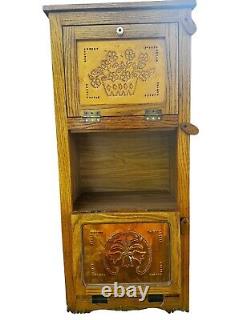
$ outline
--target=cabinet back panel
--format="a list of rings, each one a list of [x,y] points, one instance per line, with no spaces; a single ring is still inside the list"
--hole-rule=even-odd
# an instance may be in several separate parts
[[[142,132],[91,133],[83,134],[74,134],[76,135],[79,158],[79,179],[80,191],[85,192],[126,191],[169,191],[170,187],[170,182],[171,158],[170,153],[173,152],[173,143],[171,143],[174,138],[173,133],[159,132],[148,132]]]

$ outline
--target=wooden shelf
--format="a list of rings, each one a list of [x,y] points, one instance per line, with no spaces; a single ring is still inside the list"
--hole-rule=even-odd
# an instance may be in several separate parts
[[[159,191],[154,191],[150,192],[102,192],[82,193],[75,202],[74,207],[74,213],[109,212],[119,212],[160,211],[176,211],[176,202],[174,198],[167,192]]]
[[[147,121],[143,115],[131,116],[123,116],[107,117],[109,116],[102,117],[100,122],[90,123],[85,123],[82,118],[68,118],[67,123],[68,121],[68,129],[72,132],[86,132],[107,130],[111,131],[112,130],[129,130],[127,129],[134,130],[142,129],[153,130],[174,130],[179,126],[178,119],[178,114],[172,114],[170,115],[163,115],[161,120],[157,121]]]

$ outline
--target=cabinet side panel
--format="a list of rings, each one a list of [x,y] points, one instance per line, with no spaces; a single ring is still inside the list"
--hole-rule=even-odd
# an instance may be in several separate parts
[[[60,186],[61,212],[61,216],[63,240],[64,262],[66,286],[67,301],[69,308],[74,308],[75,302],[74,288],[72,278],[72,272],[71,229],[70,214],[72,210],[71,187],[70,165],[69,150],[68,135],[66,117],[66,106],[65,97],[64,76],[63,55],[62,38],[62,31],[57,14],[50,14],[49,17],[50,21],[51,35],[52,65],[53,69],[54,91],[54,98],[56,122],[57,139]]]
[[[180,23],[179,28],[179,124],[190,121],[190,43],[191,39],[190,36],[183,27],[183,23]],[[177,204],[180,211],[181,218],[189,218],[189,140],[190,140],[189,136],[180,129],[178,129],[177,154],[177,166],[178,170],[177,181]],[[181,236],[182,268],[182,309],[188,312],[189,308],[189,229],[189,224],[185,231]]]

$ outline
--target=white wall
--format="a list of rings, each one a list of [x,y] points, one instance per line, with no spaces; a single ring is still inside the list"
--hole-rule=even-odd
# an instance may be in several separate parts
[[[249,1],[212,0],[208,1],[200,0],[193,14],[199,30],[193,37],[192,66],[192,122],[200,127],[200,135],[191,139],[191,212],[192,216],[191,239],[191,261],[190,314],[177,312],[169,316],[161,310],[152,309],[139,312],[123,312],[99,311],[84,316],[89,319],[102,319],[105,315],[111,319],[144,318],[172,319],[209,320],[215,317],[246,319],[249,312],[249,282],[250,207],[249,203],[250,159],[250,120],[250,92]],[[53,108],[53,92],[48,21],[41,8],[43,4],[67,3],[67,1],[12,1],[1,2],[1,23],[0,77],[1,81],[0,160],[0,270],[0,318],[5,320],[12,319],[79,319],[83,316],[66,313],[59,207],[59,196],[55,128]]]

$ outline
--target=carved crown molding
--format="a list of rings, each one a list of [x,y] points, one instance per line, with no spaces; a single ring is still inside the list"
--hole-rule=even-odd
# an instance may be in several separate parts
[[[183,27],[187,33],[191,36],[195,33],[197,29],[196,25],[193,20],[191,16],[191,13],[190,12],[185,14],[181,17],[181,22]]]

